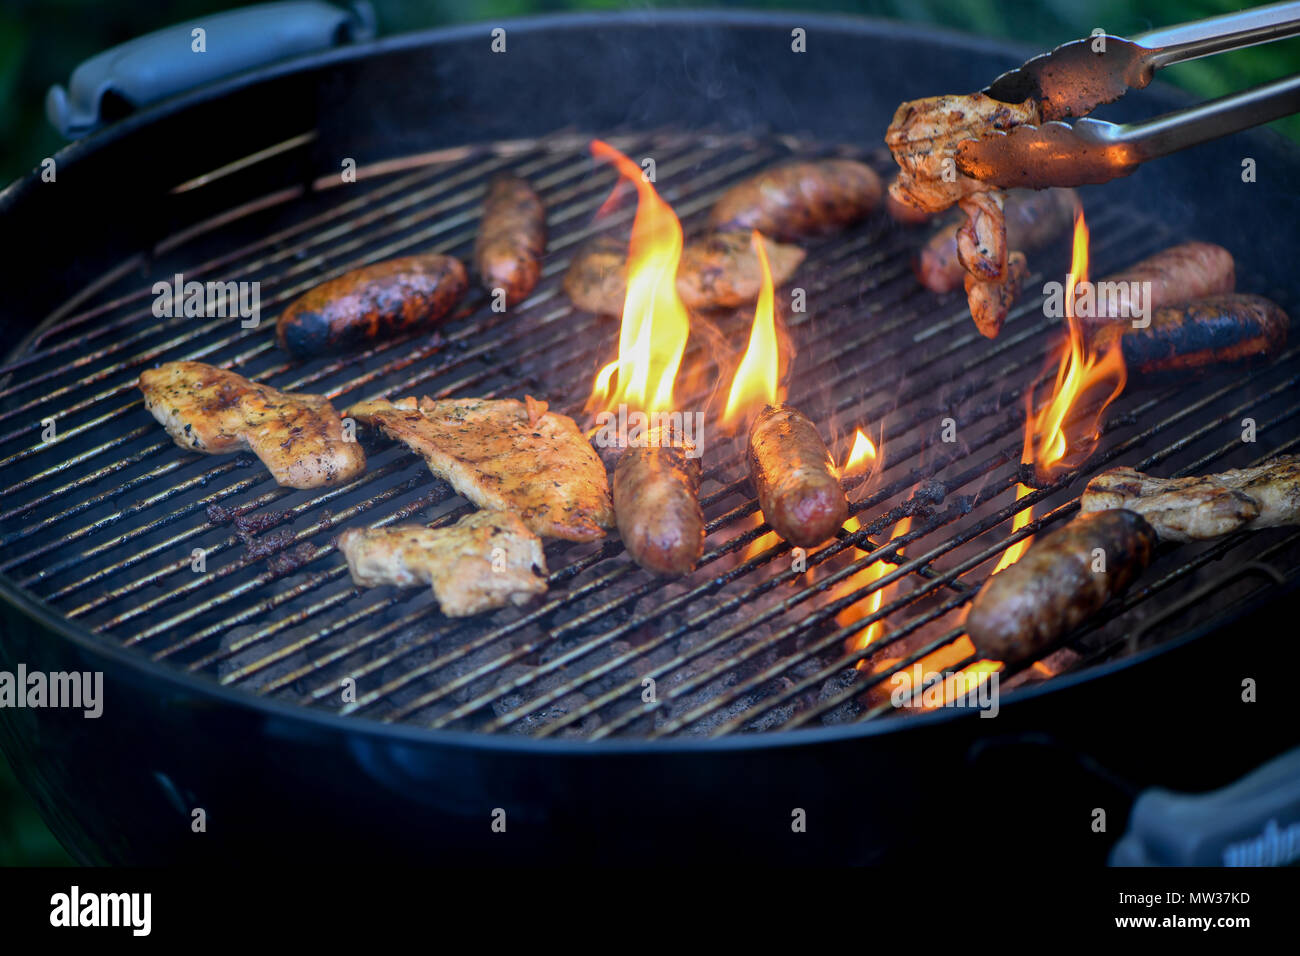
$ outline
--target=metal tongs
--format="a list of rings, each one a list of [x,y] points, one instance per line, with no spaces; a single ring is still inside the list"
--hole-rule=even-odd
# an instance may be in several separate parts
[[[1150,83],[1155,71],[1171,64],[1300,35],[1300,2],[1282,2],[1145,33],[1130,39],[1100,34],[1067,43],[1000,76],[982,92],[999,101],[1019,103],[1031,98],[1039,103],[1043,124],[988,132],[979,139],[965,141],[957,148],[957,166],[964,174],[1003,188],[1069,186],[1101,183],[1130,174],[1143,162],[1300,111],[1300,73],[1139,123],[1119,124],[1083,118],[1096,107],[1118,100],[1130,89],[1142,89]]]

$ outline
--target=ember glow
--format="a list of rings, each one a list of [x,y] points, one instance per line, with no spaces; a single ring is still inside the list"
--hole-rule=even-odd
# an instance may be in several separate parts
[[[900,549],[891,562],[877,561],[840,583],[832,597],[836,598],[868,586],[893,569],[904,558]],[[844,628],[878,611],[884,603],[885,593],[890,587],[882,587],[874,591],[863,600],[846,607],[836,615],[836,622]],[[846,651],[851,652],[864,649],[879,639],[884,629],[884,620],[877,620],[868,625],[867,629],[846,641]],[[890,540],[900,537],[909,531],[912,518],[908,516],[898,522],[893,529]],[[856,515],[844,525],[846,531],[856,531],[861,527]],[[864,670],[868,662],[861,660],[854,666],[860,670]]]
[[[855,433],[853,444],[845,461],[838,471],[842,479],[864,475],[877,465],[879,456],[875,445],[862,429],[858,428]],[[837,584],[829,595],[832,602],[869,586],[893,568],[893,562],[876,561]],[[885,589],[881,588],[836,613],[836,623],[842,627],[847,627],[878,611],[882,607]],[[866,630],[848,639],[845,646],[846,653],[861,650],[879,638],[883,630],[883,622],[877,621],[869,625]],[[851,516],[843,526],[844,532],[853,533],[862,529],[858,516]],[[905,533],[910,526],[910,517],[902,520],[894,527],[892,537],[897,537]],[[865,662],[860,660],[856,665],[860,670]]]
[[[590,146],[594,156],[607,160],[638,190],[638,204],[629,245],[627,291],[623,310],[617,359],[599,370],[588,407],[608,411],[625,404],[634,411],[663,412],[675,410],[673,386],[690,331],[689,315],[676,290],[676,275],[683,245],[682,226],[670,207],[658,195],[637,164],[607,143],[595,139]]]
[[[1071,267],[1067,276],[1065,303],[1069,337],[1060,355],[1052,399],[1035,415],[1033,411],[1035,389],[1030,389],[1026,399],[1026,431],[1021,463],[1034,466],[1036,475],[1045,479],[1069,465],[1084,461],[1096,446],[1102,413],[1122,391],[1127,381],[1119,336],[1110,337],[1100,353],[1095,351],[1083,333],[1074,308],[1079,284],[1088,282],[1089,254],[1089,235],[1084,216],[1081,211],[1076,215]],[[1067,437],[1066,420],[1081,398],[1103,383],[1112,383],[1110,393],[1081,426],[1073,422]],[[1028,538],[1013,545],[1004,552],[993,573],[1000,571],[1018,560],[1032,541]],[[1032,508],[1025,508],[1013,518],[1013,531],[1021,529],[1032,520]],[[1032,490],[1022,484],[1017,484],[1017,501]]]
[[[757,253],[761,272],[761,282],[747,349],[735,373],[722,418],[724,428],[734,429],[750,414],[766,404],[776,404],[779,400],[779,348],[775,322],[775,300],[773,280],[765,247],[760,234],[756,230],[752,234],[752,243]]]

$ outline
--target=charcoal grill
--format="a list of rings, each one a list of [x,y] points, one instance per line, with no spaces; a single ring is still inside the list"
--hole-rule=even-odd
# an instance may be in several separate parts
[[[211,458],[178,450],[143,410],[134,381],[144,367],[181,358],[208,361],[282,388],[327,394],[339,408],[366,397],[539,395],[581,420],[593,373],[612,353],[617,326],[570,307],[559,286],[574,250],[590,236],[627,228],[631,205],[596,217],[615,180],[586,150],[593,134],[656,164],[658,189],[692,232],[727,185],[788,157],[852,156],[889,171],[879,138],[895,103],[921,94],[976,88],[1027,53],[953,35],[839,18],[645,15],[507,23],[510,53],[490,54],[486,27],[421,34],[298,59],[177,97],[65,149],[55,185],[28,178],[0,197],[8,234],[32,237],[4,261],[12,349],[0,371],[0,585],[13,608],[3,646],[5,663],[106,672],[105,717],[0,710],[5,746],[59,835],[83,860],[140,862],[280,852],[325,857],[336,831],[359,835],[369,854],[523,859],[545,852],[608,860],[661,847],[670,833],[682,859],[715,851],[761,859],[883,859],[960,804],[997,826],[1014,798],[1016,825],[1045,827],[1070,852],[1097,859],[1106,849],[1047,810],[1065,794],[1081,807],[1131,799],[1131,784],[1217,785],[1291,743],[1273,705],[1233,706],[1241,677],[1281,672],[1296,652],[1246,622],[1276,610],[1300,578],[1300,534],[1286,528],[1164,551],[1138,585],[1047,659],[1009,667],[998,720],[949,709],[902,716],[887,700],[890,677],[930,654],[961,646],[960,612],[1006,548],[1069,517],[1086,478],[1116,463],[1175,476],[1251,464],[1300,445],[1300,346],[1265,368],[1186,384],[1134,381],[1107,413],[1095,454],[1016,501],[1025,399],[1061,333],[1034,293],[1068,263],[1068,239],[1032,257],[1036,272],[998,340],[980,338],[960,296],[937,298],[915,284],[909,262],[924,234],[877,216],[842,236],[815,243],[793,284],[806,291],[807,311],[781,306],[797,350],[789,396],[835,436],[837,456],[860,425],[882,446],[881,466],[853,489],[860,528],[809,554],[804,572],[761,522],[736,443],[715,435],[705,447],[706,554],[693,576],[667,583],[635,568],[618,542],[547,545],[551,591],[529,607],[453,622],[422,591],[355,590],[332,539],[343,526],[454,521],[470,507],[403,448],[368,438],[368,472],[345,486],[307,493],[277,487],[251,455]],[[502,315],[477,291],[438,335],[407,338],[341,358],[293,364],[273,344],[279,308],[319,281],[365,264],[422,250],[469,256],[487,178],[506,169],[530,179],[546,199],[551,239],[542,282],[527,302]],[[1261,133],[1157,162],[1125,182],[1083,191],[1098,276],[1190,236],[1220,242],[1238,255],[1240,287],[1300,307],[1290,273],[1300,163],[1281,141]],[[187,279],[260,281],[263,321],[153,316],[153,284],[179,273]],[[1246,740],[1202,767],[1128,739],[1158,721]],[[709,379],[714,345],[696,336],[685,360]],[[717,317],[723,341],[743,342],[749,314]],[[810,30],[810,53],[789,52],[791,25]],[[194,837],[188,822],[204,806],[216,833]],[[1240,156],[1257,158],[1260,182],[1240,183]],[[804,807],[816,825],[793,834],[792,810]],[[1148,109],[1178,102],[1167,89],[1143,98]],[[866,651],[848,648],[877,623],[881,631]],[[491,830],[495,810],[506,810],[507,835]],[[1030,506],[1035,518],[1013,533],[1013,517]],[[924,75],[886,66],[926,61]],[[976,658],[949,653],[950,670]],[[1241,441],[1249,417],[1259,440]],[[685,407],[709,404],[705,387]]]

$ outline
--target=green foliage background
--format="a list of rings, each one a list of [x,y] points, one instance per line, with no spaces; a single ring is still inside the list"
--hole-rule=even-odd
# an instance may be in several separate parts
[[[6,183],[28,171],[62,145],[62,139],[49,128],[44,117],[44,94],[51,84],[64,83],[78,62],[104,49],[160,27],[240,5],[217,0],[0,0],[0,182]],[[1041,0],[1035,3],[997,0],[767,0],[738,3],[710,0],[705,6],[813,10],[900,19],[1013,39],[1043,50],[1098,28],[1122,36],[1233,10],[1243,5],[1232,0]],[[452,23],[570,10],[675,8],[701,5],[677,2],[637,3],[603,0],[373,0],[382,33],[388,34]],[[1300,70],[1300,38],[1186,64],[1165,71],[1161,77],[1205,96],[1215,96]],[[22,793],[4,760],[0,757],[0,864],[55,864],[69,859],[39,820],[31,801]],[[1300,141],[1300,118],[1292,117],[1274,124],[1286,134]]]

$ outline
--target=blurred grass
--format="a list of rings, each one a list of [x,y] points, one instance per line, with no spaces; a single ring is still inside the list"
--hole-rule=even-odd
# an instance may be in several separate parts
[[[95,0],[0,0],[0,182],[6,183],[30,170],[64,143],[44,121],[44,95],[50,84],[65,83],[76,64],[104,49],[160,27],[236,6],[219,0],[155,0],[149,3]],[[1233,10],[1242,5],[1228,0],[1044,0],[1035,3],[991,0],[868,0],[847,3],[834,0],[762,0],[740,3],[710,0],[708,6],[852,13],[918,22],[1007,38],[1044,50],[1098,28],[1122,36]],[[388,34],[457,22],[494,19],[565,10],[644,9],[653,4],[591,0],[374,0],[382,33]],[[1207,98],[1300,71],[1300,38],[1182,65],[1163,71],[1160,77]],[[63,863],[69,859],[42,824],[31,801],[23,794],[6,762],[0,759],[0,865]],[[1300,142],[1300,116],[1273,124],[1285,134]],[[652,5],[673,9],[697,5],[669,1]]]

